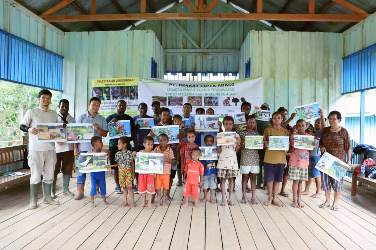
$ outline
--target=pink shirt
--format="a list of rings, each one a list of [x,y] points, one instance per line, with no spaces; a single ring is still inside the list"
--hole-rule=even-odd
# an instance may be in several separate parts
[[[290,145],[292,146],[292,150],[290,156],[289,162],[289,166],[297,167],[302,168],[308,168],[309,164],[309,150],[299,149],[293,148],[294,144],[293,135],[294,135],[293,133],[290,137]]]
[[[169,145],[166,150],[162,152],[159,145],[154,150],[155,153],[160,153],[164,154],[163,172],[163,174],[170,174],[171,168],[171,161],[176,158],[175,157],[173,151]]]
[[[204,167],[202,163],[198,161],[191,160],[187,160],[185,167],[186,171],[186,183],[189,184],[193,184],[197,185],[199,182],[199,177],[204,175]]]

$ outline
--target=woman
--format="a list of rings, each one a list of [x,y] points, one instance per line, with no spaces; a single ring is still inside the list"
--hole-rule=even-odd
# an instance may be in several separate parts
[[[351,153],[350,140],[348,131],[344,128],[340,126],[341,118],[342,120],[341,113],[337,111],[331,111],[328,116],[329,123],[330,127],[325,127],[322,132],[320,142],[320,147],[321,153],[327,152],[341,160],[345,162],[350,163],[351,159]],[[330,207],[330,197],[331,187],[334,191],[334,200],[330,210],[338,211],[337,203],[340,198],[341,193],[343,189],[343,179],[338,181],[324,173],[322,173],[322,183],[321,187],[325,194],[326,199],[324,203],[320,205],[320,208]]]

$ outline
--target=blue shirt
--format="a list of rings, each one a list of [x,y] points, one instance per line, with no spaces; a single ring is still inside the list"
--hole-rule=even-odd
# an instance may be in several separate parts
[[[204,166],[204,176],[216,175],[217,173],[216,165],[216,161],[214,160],[202,160],[201,162]]]
[[[102,130],[108,131],[107,123],[104,117],[98,114],[94,117],[89,114],[89,112],[85,112],[87,113],[81,115],[77,120],[77,123],[88,123],[95,124],[95,123],[99,125]],[[80,143],[79,146],[79,151],[82,152],[88,152],[92,149],[90,141],[85,143]],[[95,128],[94,130],[94,136],[101,136]]]

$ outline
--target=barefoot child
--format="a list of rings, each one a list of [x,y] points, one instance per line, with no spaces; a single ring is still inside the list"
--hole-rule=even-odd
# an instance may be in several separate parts
[[[118,139],[118,144],[117,146],[119,151],[115,155],[115,160],[118,164],[119,174],[119,179],[120,185],[124,192],[124,201],[123,205],[128,207],[128,193],[131,201],[131,206],[133,207],[135,206],[134,197],[133,185],[134,177],[134,164],[132,152],[128,150],[129,146],[129,141],[127,137],[122,137]]]
[[[210,202],[214,204],[215,198],[215,191],[217,187],[217,180],[216,161],[214,160],[202,160],[201,162],[204,166],[204,201],[207,201],[207,194],[209,189],[210,191]],[[204,142],[206,147],[212,147],[214,143],[214,138],[213,136],[209,134],[204,137]]]
[[[184,195],[184,205],[187,205],[189,197],[191,196],[194,202],[196,208],[198,204],[199,187],[202,183],[204,171],[204,167],[200,161],[199,162],[200,153],[200,149],[196,148],[192,150],[192,159],[187,161],[184,167],[186,171],[185,170],[186,176],[186,183]]]
[[[293,201],[292,206],[296,208],[302,208],[303,206],[301,203],[301,191],[302,181],[307,181],[308,179],[309,152],[309,150],[301,149],[294,148],[294,142],[293,138],[294,134],[303,135],[307,135],[305,131],[306,131],[306,123],[303,119],[299,119],[296,123],[296,128],[297,132],[291,135],[290,140],[290,148],[289,171],[289,179],[293,181],[292,189],[293,193]]]
[[[191,159],[192,151],[194,149],[195,149],[199,148],[197,144],[195,143],[196,137],[195,131],[193,129],[189,129],[186,133],[186,142],[184,141],[180,143],[180,159],[182,166],[185,166],[186,162]],[[185,177],[184,168],[183,170],[183,174]]]
[[[284,173],[284,169],[286,166],[286,151],[278,150],[269,150],[268,146],[269,140],[269,136],[289,136],[289,132],[284,128],[282,126],[282,115],[276,111],[272,115],[272,126],[265,129],[264,134],[265,154],[264,161],[265,181],[267,185],[268,196],[268,200],[263,204],[267,206],[267,205],[272,204],[279,207],[284,206],[275,197],[275,195],[279,190],[280,183],[282,182]]]
[[[91,178],[90,198],[93,205],[94,207],[95,205],[94,201],[96,194],[97,196],[97,186],[99,186],[100,192],[102,198],[104,203],[107,205],[108,203],[106,199],[106,182],[105,171],[101,171],[103,172],[93,172],[90,174]],[[95,136],[91,138],[92,152],[98,153],[102,152],[103,145],[101,137],[97,136]]]
[[[160,153],[164,155],[163,170],[163,174],[157,174],[156,177],[155,183],[155,187],[157,191],[157,198],[159,198],[160,205],[163,205],[163,201],[168,199],[169,190],[170,186],[170,176],[171,166],[176,163],[175,157],[173,151],[169,145],[168,144],[169,137],[165,134],[160,134],[159,137],[159,144],[154,150],[155,153]]]
[[[232,206],[234,204],[232,200],[232,194],[234,190],[234,181],[239,171],[236,152],[239,150],[241,141],[239,136],[240,135],[236,134],[236,140],[234,145],[218,146],[218,155],[217,174],[221,181],[221,187],[222,199],[221,206],[224,206],[226,204],[225,191],[225,184],[227,179],[229,183],[229,187],[228,189],[229,193],[229,197],[228,204]],[[223,124],[225,132],[234,132],[234,122],[233,117],[229,116],[225,116],[223,120]]]
[[[143,195],[143,207],[151,207],[152,197],[153,194],[155,194],[155,174],[143,174],[139,173],[138,176],[138,192]],[[148,136],[146,136],[143,140],[143,145],[144,149],[139,151],[141,152],[148,153],[153,153],[153,151],[154,141],[152,137]]]
[[[247,184],[249,179],[251,179],[251,184],[252,198],[251,200],[252,204],[257,204],[256,193],[256,177],[260,172],[259,161],[259,157],[258,150],[252,149],[245,149],[245,136],[258,135],[257,126],[255,116],[246,116],[246,126],[245,130],[240,131],[241,143],[241,151],[240,168],[240,172],[242,175],[242,202],[247,204]]]

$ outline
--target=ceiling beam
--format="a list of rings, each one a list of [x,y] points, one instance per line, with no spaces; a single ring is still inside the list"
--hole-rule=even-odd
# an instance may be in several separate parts
[[[203,55],[212,54],[231,54],[233,55],[240,54],[240,51],[237,49],[200,49],[202,48],[196,49],[171,49],[167,48],[163,51],[167,54],[179,54],[177,55],[184,54],[205,54]]]
[[[91,0],[91,5],[90,14],[96,14],[96,0]]]
[[[146,0],[140,0],[140,11],[141,13],[145,13],[146,11],[146,4],[147,6]]]
[[[72,3],[72,6],[78,11],[82,14],[89,15],[91,15],[89,10],[88,12],[78,1],[76,1]],[[94,21],[91,21],[94,26],[98,29],[101,30],[105,30],[102,25],[101,25],[98,23]],[[95,15],[94,13],[93,15]]]
[[[331,0],[329,0],[321,6],[316,13],[317,14],[323,13],[327,10],[336,5],[336,3]],[[300,30],[304,31],[305,30],[309,30],[309,29],[312,25],[314,23],[310,22],[308,22],[304,24]]]
[[[351,3],[345,0],[333,0],[335,3],[357,14],[366,17],[370,14],[368,13],[362,9]]]
[[[314,14],[315,12],[315,0],[309,0],[308,7],[309,12],[310,14]]]
[[[51,15],[57,12],[65,7],[75,1],[76,0],[62,0],[56,4],[52,7],[42,13],[41,16],[46,16]]]
[[[257,13],[262,13],[263,11],[263,0],[257,0]]]
[[[212,0],[206,7],[206,12],[211,12],[218,4],[218,0]]]
[[[97,14],[93,15],[89,14],[83,15],[78,15],[46,16],[42,17],[47,21],[52,22],[81,22],[104,21],[136,20],[260,20],[279,21],[312,22],[358,22],[364,19],[365,16],[353,14],[310,14],[306,13],[302,14],[278,13],[251,13],[247,14],[243,13],[219,13],[215,14],[205,13],[129,13],[125,14]]]

